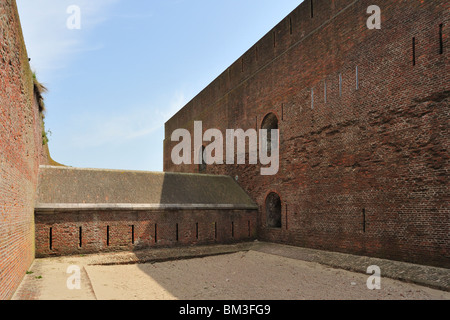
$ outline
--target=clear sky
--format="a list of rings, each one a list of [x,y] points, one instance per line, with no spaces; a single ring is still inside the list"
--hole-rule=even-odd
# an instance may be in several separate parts
[[[49,92],[44,96],[47,110],[45,120],[46,128],[52,132],[49,145],[52,158],[56,161],[73,167],[163,171],[163,153],[164,123],[302,2],[301,0],[82,0],[17,0],[22,27],[32,68],[36,72],[38,79],[48,87]],[[66,23],[71,14],[67,13],[69,5],[77,5],[81,11],[81,29],[68,29]]]

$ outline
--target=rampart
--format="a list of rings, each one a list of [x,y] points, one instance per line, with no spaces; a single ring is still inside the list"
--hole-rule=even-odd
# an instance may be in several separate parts
[[[42,166],[39,175],[39,184],[36,208],[36,256],[41,257],[119,251],[132,251],[156,247],[187,246],[201,244],[219,244],[254,240],[256,236],[256,218],[257,206],[231,177],[190,174],[178,174],[112,170],[80,169]]]
[[[447,1],[403,1],[381,0],[376,3],[381,10],[381,29],[369,29],[367,8],[375,3],[365,0],[306,0],[270,31],[166,123],[164,166],[165,172],[199,172],[228,175],[235,179],[259,206],[258,223],[258,237],[263,240],[334,251],[365,255],[437,266],[450,267],[450,224],[448,204],[448,138],[450,77],[448,41],[449,5]],[[193,121],[202,121],[203,130],[217,128],[225,135],[225,129],[261,129],[269,115],[273,115],[280,133],[280,170],[276,176],[262,176],[258,165],[210,165],[205,168],[194,164],[173,165],[170,152],[177,143],[170,140],[175,129],[183,128],[193,132]],[[279,196],[278,218],[280,225],[272,226],[269,196],[274,193]],[[191,150],[193,159],[201,150]]]
[[[34,237],[34,208],[38,176],[39,165],[47,163],[48,148],[43,146],[42,138],[43,126],[43,116],[39,109],[38,97],[29,63],[15,1],[3,0],[0,3],[0,211],[0,300],[10,298],[34,259],[35,246]]]

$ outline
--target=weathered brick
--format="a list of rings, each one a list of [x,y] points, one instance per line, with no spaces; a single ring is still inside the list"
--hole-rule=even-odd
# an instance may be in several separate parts
[[[23,39],[15,1],[6,0],[0,2],[0,153],[0,300],[10,298],[22,279],[34,258],[34,206],[36,190],[38,168],[40,163],[46,163],[46,151],[43,147],[42,140],[42,120],[33,88],[33,80]]]
[[[110,211],[56,212],[52,214],[36,212],[36,257],[42,257],[131,250],[132,251],[146,248],[161,247],[186,246],[200,244],[219,244],[254,240],[256,236],[256,217],[255,210],[229,210],[220,209],[216,210],[162,210],[140,211]],[[80,226],[82,230],[82,244],[80,248]],[[50,227],[52,236],[50,241]]]
[[[305,1],[267,34],[165,124],[166,134],[164,145],[164,170],[176,172],[198,172],[198,165],[173,165],[170,152],[177,142],[171,142],[171,134],[175,129],[184,128],[193,133],[193,121],[203,121],[203,130],[218,128],[225,135],[225,130],[259,128],[264,117],[272,111],[278,118],[281,137],[280,170],[276,176],[261,177],[259,166],[243,165],[215,165],[207,167],[205,173],[238,176],[239,183],[260,206],[258,221],[258,237],[263,240],[446,267],[450,267],[450,222],[448,204],[448,184],[449,62],[448,37],[449,13],[447,1],[403,1],[381,0],[376,3],[382,10],[382,30],[369,30],[366,26],[367,8],[374,3],[368,0],[352,1],[313,0],[315,12],[311,18],[310,1]],[[265,198],[271,190],[277,192],[282,200],[282,229],[267,228],[264,206]],[[416,64],[412,63],[412,37],[416,40],[415,50]],[[443,53],[440,53],[439,29],[442,23]],[[314,90],[314,105],[310,99]]]

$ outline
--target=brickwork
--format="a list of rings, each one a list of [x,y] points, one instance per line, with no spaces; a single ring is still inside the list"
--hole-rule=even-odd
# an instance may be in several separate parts
[[[281,135],[280,170],[276,176],[261,176],[259,165],[208,165],[204,173],[229,175],[238,178],[239,183],[259,205],[258,236],[261,240],[445,267],[450,267],[450,221],[448,205],[448,138],[450,77],[448,44],[449,6],[447,1],[403,1],[381,0],[376,2],[382,12],[381,30],[369,30],[365,24],[370,15],[365,12],[372,2],[365,0],[314,0],[304,2],[167,122],[164,146],[164,170],[176,172],[198,172],[198,165],[174,165],[171,160],[171,149],[178,143],[170,141],[173,130],[183,127],[193,133],[193,121],[203,121],[203,129],[218,128],[225,134],[226,129],[259,129],[265,116],[272,112],[277,116]],[[282,228],[268,228],[266,224],[265,197],[272,192],[278,193],[282,202]]]
[[[221,210],[163,210],[141,211],[96,211],[74,212],[36,213],[36,256],[40,257],[134,250],[157,247],[185,246],[203,244],[219,244],[253,240],[256,236],[256,210]]]
[[[46,154],[42,146],[42,120],[33,89],[33,80],[23,39],[15,1],[3,0],[0,3],[0,300],[10,298],[21,281],[34,258],[34,206],[39,164],[46,162]]]
[[[166,123],[166,137],[164,143],[164,171],[198,173],[199,165],[174,166],[171,161],[171,133],[178,128],[193,130],[193,120],[203,120],[203,129],[218,128],[225,134],[226,129],[259,129],[268,113],[276,115],[281,135],[280,170],[276,176],[261,176],[259,165],[207,165],[202,173],[228,175],[234,178],[259,206],[259,210],[194,210],[88,211],[34,212],[39,165],[49,163],[48,150],[42,146],[42,119],[33,89],[33,80],[14,0],[1,0],[0,8],[0,299],[10,299],[35,256],[78,254],[159,247],[232,242],[258,238],[263,240],[450,268],[450,218],[448,206],[448,138],[450,78],[448,41],[449,5],[446,1],[406,1],[380,0],[376,3],[382,10],[382,30],[370,30],[366,27],[368,0],[306,0]],[[279,227],[279,204],[277,199],[276,223],[267,226],[266,197],[273,193],[279,194],[281,205],[281,227]],[[172,196],[175,184],[161,194]]]

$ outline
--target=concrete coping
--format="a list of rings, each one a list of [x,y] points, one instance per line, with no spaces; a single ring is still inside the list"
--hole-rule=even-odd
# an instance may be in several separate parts
[[[134,170],[111,169],[93,168],[84,168],[63,166],[41,165],[38,167],[43,170],[48,169],[52,169],[66,171],[91,172],[116,173],[120,173],[124,174],[128,173],[147,174],[158,176],[164,176],[171,175],[184,176],[211,177],[218,178],[216,177],[230,178],[226,175],[214,174],[199,173],[179,172],[162,172],[156,171]]]
[[[224,176],[154,172],[99,169],[61,168],[40,166],[39,181],[36,198],[37,208],[57,209],[66,208],[70,210],[114,209],[123,210],[180,209],[226,209],[255,208],[256,204],[232,177]]]
[[[52,214],[58,212],[81,211],[101,211],[106,210],[111,211],[138,211],[161,210],[258,210],[258,205],[236,204],[135,204],[107,203],[103,204],[85,203],[51,203],[49,204],[37,204],[34,211],[38,214]]]

